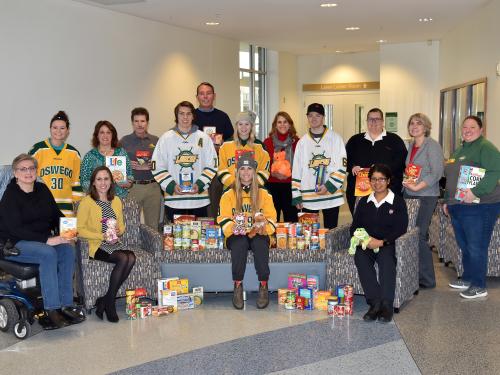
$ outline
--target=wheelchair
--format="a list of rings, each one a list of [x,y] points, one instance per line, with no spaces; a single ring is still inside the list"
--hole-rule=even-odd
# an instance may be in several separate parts
[[[11,332],[19,339],[25,339],[29,337],[31,333],[31,327],[35,320],[39,317],[43,315],[43,301],[39,287],[38,272],[38,265],[32,264],[19,263],[4,259],[0,259],[0,269],[8,274],[6,279],[0,279],[0,331],[7,332]]]

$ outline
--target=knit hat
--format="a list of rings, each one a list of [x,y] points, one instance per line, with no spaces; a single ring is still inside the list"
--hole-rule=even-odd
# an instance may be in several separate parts
[[[237,163],[237,169],[239,169],[244,166],[248,166],[253,168],[254,169],[258,168],[257,167],[257,163],[253,157],[251,152],[245,152],[239,156]]]
[[[252,124],[253,127],[255,124],[256,119],[256,115],[254,112],[250,111],[242,111],[244,112],[239,112],[236,116],[235,120],[235,124],[236,124],[241,121],[246,121]]]
[[[324,105],[317,103],[313,103],[309,105],[307,109],[307,115],[311,112],[315,112],[321,114],[323,117],[325,114]]]

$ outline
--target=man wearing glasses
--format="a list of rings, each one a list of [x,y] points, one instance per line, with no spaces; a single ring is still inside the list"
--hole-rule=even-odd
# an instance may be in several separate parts
[[[348,174],[346,195],[351,215],[354,210],[355,198],[355,189],[356,177],[359,171],[364,168],[370,168],[373,164],[380,163],[388,165],[392,171],[393,177],[391,180],[390,188],[395,194],[402,195],[402,181],[407,153],[406,147],[402,139],[398,135],[386,131],[384,127],[384,121],[383,112],[378,108],[371,108],[367,115],[367,132],[356,134],[350,138],[346,145],[347,159],[347,170]]]

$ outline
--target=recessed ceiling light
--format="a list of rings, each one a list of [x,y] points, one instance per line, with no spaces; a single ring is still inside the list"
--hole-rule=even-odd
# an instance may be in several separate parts
[[[419,18],[419,22],[431,22],[434,20],[431,18],[427,18],[427,17],[425,18]]]
[[[326,8],[336,7],[338,5],[335,3],[324,3],[320,5],[321,7]]]
[[[216,26],[220,25],[220,22],[206,22],[205,24],[208,26]]]
[[[380,44],[388,42],[386,41],[388,40],[380,39],[376,41],[378,42],[376,43],[380,43]]]
[[[341,53],[344,51],[338,50],[334,51],[337,53]]]
[[[345,30],[350,31],[355,31],[361,29],[358,27],[346,27]]]

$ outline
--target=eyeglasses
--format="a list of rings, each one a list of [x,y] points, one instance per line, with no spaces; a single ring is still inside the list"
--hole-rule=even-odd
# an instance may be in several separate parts
[[[377,123],[382,121],[382,118],[368,118],[367,121],[369,123]]]
[[[16,170],[21,172],[24,173],[29,172],[27,171],[32,172],[33,172],[37,169],[34,167],[24,167],[22,168],[17,168]]]
[[[373,183],[383,182],[381,183],[383,183],[387,181],[387,178],[383,177],[379,178],[373,178],[373,177],[369,180]]]

